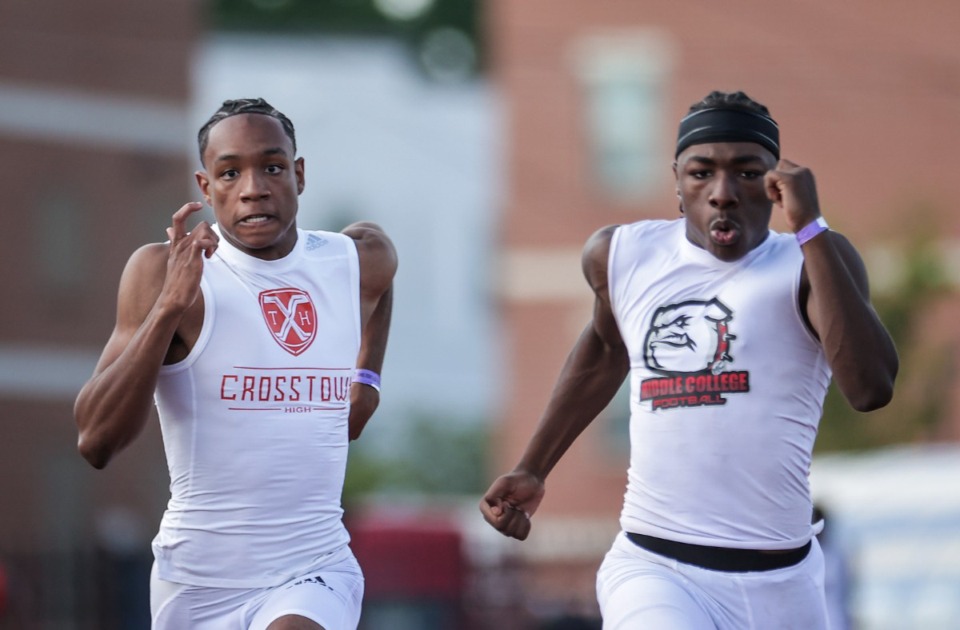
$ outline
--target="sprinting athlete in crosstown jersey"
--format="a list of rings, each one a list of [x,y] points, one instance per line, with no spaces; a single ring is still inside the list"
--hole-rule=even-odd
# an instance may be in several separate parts
[[[598,570],[597,591],[605,629],[817,630],[826,627],[822,555],[814,536],[808,474],[824,398],[831,376],[852,406],[866,412],[888,403],[899,364],[894,345],[870,304],[867,277],[861,258],[847,239],[829,229],[820,211],[812,172],[780,157],[779,129],[766,108],[743,94],[714,92],[692,107],[680,123],[674,168],[682,218],[602,228],[585,244],[583,270],[596,297],[593,318],[570,353],[540,423],[515,469],[495,480],[479,506],[486,520],[503,534],[525,540],[545,491],[545,479],[571,444],[608,403],[629,374],[631,457],[619,535]],[[768,227],[775,208],[793,233],[779,234]]]
[[[133,254],[121,278],[116,325],[92,377],[80,392],[75,407],[80,453],[98,469],[139,434],[156,400],[170,475],[171,497],[152,547],[156,559],[150,584],[153,628],[176,630],[357,628],[364,578],[349,548],[340,502],[349,440],[358,437],[379,403],[379,380],[390,324],[396,254],[388,237],[373,223],[356,223],[339,233],[301,230],[297,225],[298,197],[304,187],[304,159],[297,156],[293,123],[260,98],[227,101],[199,131],[201,170],[195,175],[204,199],[213,209],[217,224],[200,223],[188,231],[186,220],[203,206],[190,202],[174,214],[166,243],[146,245]]]

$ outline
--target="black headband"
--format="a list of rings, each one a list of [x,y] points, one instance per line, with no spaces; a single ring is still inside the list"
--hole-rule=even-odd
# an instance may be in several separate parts
[[[754,142],[769,150],[778,160],[780,156],[778,124],[771,117],[758,113],[734,109],[719,109],[715,108],[696,111],[684,117],[680,123],[675,157],[690,145],[718,142]]]

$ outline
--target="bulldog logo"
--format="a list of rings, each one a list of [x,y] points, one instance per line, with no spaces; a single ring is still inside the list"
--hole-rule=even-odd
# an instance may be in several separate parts
[[[641,402],[649,401],[653,410],[667,410],[683,408],[726,405],[726,394],[750,392],[750,374],[747,370],[727,371],[727,362],[734,362],[730,351],[730,341],[736,339],[728,330],[729,323],[733,318],[732,310],[715,298],[707,301],[695,300],[660,307],[654,313],[644,344],[644,360],[647,367],[660,376],[641,380],[639,396]]]
[[[733,360],[729,353],[729,342],[736,337],[728,333],[728,323],[732,317],[731,310],[715,298],[708,301],[696,300],[660,307],[654,314],[644,344],[644,358],[646,366],[655,372],[667,374],[709,372],[716,373],[723,370],[726,361]]]
[[[304,352],[313,342],[316,332],[316,311],[310,296],[302,290],[290,288],[263,291],[259,294],[259,301],[265,321],[274,338],[280,346],[295,356]]]

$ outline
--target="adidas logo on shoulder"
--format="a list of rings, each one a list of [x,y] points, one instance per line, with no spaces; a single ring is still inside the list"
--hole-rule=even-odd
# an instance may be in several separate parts
[[[320,236],[311,233],[307,236],[306,249],[308,251],[312,251],[324,246],[328,244],[328,240]]]

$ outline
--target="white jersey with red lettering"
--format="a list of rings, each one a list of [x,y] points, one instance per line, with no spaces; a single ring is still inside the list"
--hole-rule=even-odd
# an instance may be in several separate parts
[[[803,257],[794,235],[771,232],[764,242],[738,261],[724,262],[687,240],[685,219],[670,221],[644,221],[619,227],[612,237],[609,260],[609,291],[613,310],[630,357],[631,457],[621,523],[623,530],[689,544],[752,549],[785,549],[804,545],[812,536],[809,470],[824,397],[832,375],[821,347],[801,317],[798,294]]]
[[[205,260],[201,285],[205,315],[199,339],[185,360],[161,369],[156,396],[171,481],[171,497],[152,547],[160,580],[207,587],[252,588],[274,586],[323,565],[323,559],[342,549],[350,540],[342,521],[341,497],[348,449],[349,390],[360,344],[359,263],[354,240],[339,233],[300,230],[293,252],[280,260],[266,261],[246,255],[222,237],[213,258]]]

